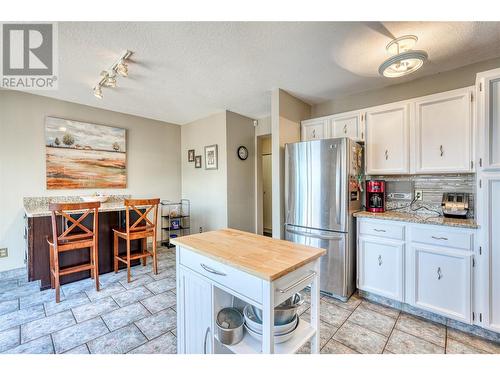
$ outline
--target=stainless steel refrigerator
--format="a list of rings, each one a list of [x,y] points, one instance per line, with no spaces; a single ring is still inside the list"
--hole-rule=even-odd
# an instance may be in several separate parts
[[[287,144],[285,148],[285,240],[326,249],[327,253],[321,259],[321,269],[320,288],[323,292],[346,301],[356,289],[356,228],[352,213],[361,209],[361,193],[358,187],[358,180],[362,172],[362,147],[349,138],[333,138]]]

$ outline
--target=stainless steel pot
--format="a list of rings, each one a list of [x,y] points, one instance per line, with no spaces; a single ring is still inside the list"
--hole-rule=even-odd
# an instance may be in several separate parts
[[[295,293],[294,295],[286,300],[281,304],[274,308],[274,325],[282,325],[290,323],[293,319],[299,307],[304,303],[304,299],[302,297],[300,293]],[[256,317],[262,322],[262,310],[252,306],[253,311]]]
[[[216,333],[219,340],[222,344],[229,345],[234,345],[238,343],[243,339],[244,333],[244,318],[240,311],[235,308],[229,307],[220,310],[217,315],[216,324]]]

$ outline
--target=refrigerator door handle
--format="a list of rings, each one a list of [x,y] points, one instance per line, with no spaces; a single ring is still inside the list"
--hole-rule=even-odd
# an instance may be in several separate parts
[[[317,239],[328,240],[335,240],[339,241],[343,239],[343,236],[334,235],[330,236],[326,235],[313,233],[307,232],[291,229],[287,227],[286,230],[287,232],[299,235],[306,237],[319,238]]]

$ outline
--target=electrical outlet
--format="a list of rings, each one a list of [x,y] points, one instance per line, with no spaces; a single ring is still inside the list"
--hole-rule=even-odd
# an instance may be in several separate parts
[[[202,233],[203,231],[203,229],[201,225],[199,228],[199,233]]]
[[[3,258],[8,256],[8,248],[0,248],[0,258]]]
[[[423,191],[421,190],[415,190],[414,193],[414,198],[415,200],[419,200],[419,201],[423,200]]]

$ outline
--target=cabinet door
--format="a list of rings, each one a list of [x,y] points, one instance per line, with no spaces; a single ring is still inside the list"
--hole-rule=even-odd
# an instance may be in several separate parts
[[[410,303],[415,306],[465,323],[471,323],[471,297],[472,253],[466,251],[412,244],[410,250],[413,264],[412,271],[413,275],[412,280]]]
[[[403,256],[404,246],[403,242],[364,236],[358,236],[358,288],[362,290],[376,294],[399,301],[403,301]]]
[[[472,105],[472,92],[471,88],[466,88],[437,94],[418,99],[415,103],[415,173],[472,172],[472,117],[471,113]]]
[[[360,113],[356,112],[356,113],[343,114],[334,116],[330,119],[329,126],[330,131],[329,133],[331,137],[348,137],[356,140],[363,141],[364,139],[364,131],[362,128],[362,119]]]
[[[302,121],[301,126],[301,140],[304,141],[327,138],[327,125],[328,121],[325,117],[321,119],[314,119],[310,120]]]
[[[178,327],[177,331],[178,335],[178,353],[183,354],[207,354],[213,352],[212,301],[212,287],[210,282],[200,275],[187,269],[182,266],[178,265],[178,282],[177,299]]]
[[[371,175],[396,174],[409,174],[409,103],[400,104],[396,103],[376,108],[368,111],[365,116],[366,122],[366,173]]]
[[[477,81],[476,85],[479,96],[478,105],[478,114],[477,121],[479,137],[477,145],[480,162],[485,170],[500,170],[500,69],[496,69],[487,72],[479,73],[477,77]]]
[[[478,200],[480,211],[478,219],[480,224],[479,235],[482,253],[479,259],[479,263],[477,279],[481,286],[481,294],[482,300],[480,303],[485,327],[500,333],[500,222],[500,178],[500,174],[492,174],[483,174],[481,177],[481,187],[478,191]]]

